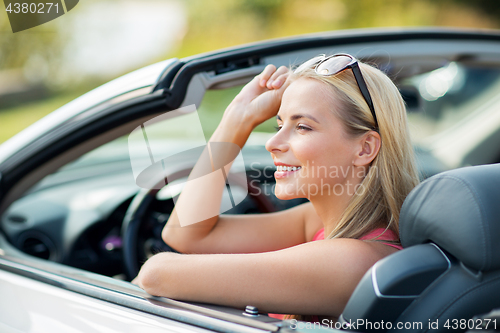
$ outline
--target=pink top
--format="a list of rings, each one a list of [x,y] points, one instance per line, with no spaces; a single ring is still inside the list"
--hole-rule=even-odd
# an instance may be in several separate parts
[[[376,239],[380,240],[398,240],[397,235],[391,230],[383,228],[378,228],[363,236],[359,239],[362,240]],[[317,231],[312,240],[313,241],[324,240],[324,228]],[[284,320],[285,315],[281,314],[275,314],[269,313],[268,315],[273,318]],[[389,243],[381,243],[395,248],[399,249],[400,251],[403,246]],[[317,319],[317,315],[313,318]]]
[[[383,240],[399,240],[395,233],[391,230],[383,228],[378,228],[363,236],[359,240],[368,240],[372,239]],[[324,228],[317,231],[312,240],[313,241],[320,240],[324,240]],[[389,243],[382,243],[384,244],[401,250],[403,246]]]

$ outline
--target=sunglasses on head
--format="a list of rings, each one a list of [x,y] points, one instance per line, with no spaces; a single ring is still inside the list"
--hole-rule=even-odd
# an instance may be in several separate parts
[[[294,73],[298,73],[308,68],[313,67],[318,75],[327,76],[335,75],[347,69],[351,69],[361,93],[365,100],[373,116],[376,128],[378,132],[378,123],[372,100],[365,81],[360,70],[357,59],[348,54],[335,54],[330,56],[321,55],[313,58],[305,62],[295,69]]]

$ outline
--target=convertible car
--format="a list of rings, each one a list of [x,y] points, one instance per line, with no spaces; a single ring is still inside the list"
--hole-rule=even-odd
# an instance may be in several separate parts
[[[140,69],[103,85],[60,108],[0,146],[0,332],[280,332],[349,329],[357,331],[459,331],[500,329],[493,310],[500,307],[500,207],[500,111],[500,32],[479,30],[414,29],[410,30],[358,30],[309,35],[261,42],[180,59],[171,59]],[[244,309],[183,302],[149,295],[128,281],[136,275],[142,262],[156,252],[172,250],[161,240],[160,233],[199,153],[220,119],[225,108],[242,86],[269,64],[293,66],[319,54],[348,53],[385,71],[395,81],[405,100],[422,182],[406,199],[401,215],[401,238],[404,249],[378,262],[363,278],[338,321],[318,324],[271,318],[251,305]],[[249,214],[287,209],[305,200],[282,201],[273,196],[274,165],[263,145],[272,134],[273,119],[256,128],[228,175],[227,194],[221,212]]]

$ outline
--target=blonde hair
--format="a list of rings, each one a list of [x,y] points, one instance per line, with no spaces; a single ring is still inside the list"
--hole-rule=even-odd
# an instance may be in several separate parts
[[[372,162],[367,173],[332,232],[324,238],[360,238],[376,228],[383,226],[399,235],[399,218],[400,210],[404,200],[408,194],[419,182],[413,149],[410,139],[404,102],[400,93],[390,78],[378,69],[363,63],[359,63],[360,69],[367,85],[373,102],[378,124],[378,131],[381,137],[381,145],[378,154]],[[376,128],[373,116],[356,82],[352,70],[348,69],[331,76],[323,76],[315,73],[314,69],[308,69],[291,75],[290,79],[309,78],[325,83],[333,98],[340,102],[341,107],[337,110],[332,110],[342,122],[348,135],[355,137],[362,135]]]

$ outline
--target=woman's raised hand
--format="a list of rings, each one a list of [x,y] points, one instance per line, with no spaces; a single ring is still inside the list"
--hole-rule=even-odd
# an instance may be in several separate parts
[[[283,65],[277,69],[274,65],[267,65],[264,70],[245,86],[229,105],[225,112],[220,126],[228,127],[232,127],[240,130],[244,127],[243,133],[249,134],[256,126],[268,119],[276,115],[280,107],[282,95],[288,84],[289,69]]]
[[[261,74],[257,75],[252,81],[248,83],[236,97],[234,101],[245,108],[246,116],[251,123],[255,126],[276,115],[281,103],[281,98],[286,87],[289,70],[286,66],[282,66],[277,69],[274,65],[268,65]]]

